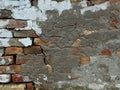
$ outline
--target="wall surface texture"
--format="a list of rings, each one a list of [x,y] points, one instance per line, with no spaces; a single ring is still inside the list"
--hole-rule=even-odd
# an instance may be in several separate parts
[[[0,0],[0,90],[120,90],[120,0]]]

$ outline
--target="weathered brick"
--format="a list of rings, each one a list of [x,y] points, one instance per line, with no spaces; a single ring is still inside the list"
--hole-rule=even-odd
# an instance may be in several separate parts
[[[10,82],[11,78],[11,75],[9,74],[0,74],[0,83],[6,83]]]
[[[36,90],[45,90],[45,87],[43,86],[39,86],[37,85],[35,86]]]
[[[14,37],[38,37],[38,36],[35,32],[34,30],[15,30],[14,32],[13,30]]]
[[[16,64],[25,64],[27,61],[36,59],[40,59],[40,57],[44,57],[40,54],[36,54],[38,55],[33,54],[29,54],[25,55],[23,54],[21,55],[22,54],[16,56]]]
[[[108,49],[104,50],[102,50],[101,53],[101,55],[105,55],[110,56],[112,55],[111,51]]]
[[[90,57],[88,56],[82,56],[84,57],[80,57],[80,64],[89,64],[90,61]]]
[[[11,65],[9,66],[0,66],[0,73],[2,74],[3,73],[7,74],[8,73],[19,73],[21,70],[21,66],[19,65]]]
[[[14,57],[12,56],[4,56],[0,57],[0,65],[7,65],[15,63],[14,62]]]
[[[53,43],[51,41],[45,42],[47,41],[44,41],[39,38],[35,38],[34,41],[35,46],[36,45],[47,46],[51,45]]]
[[[10,19],[2,19],[1,18],[0,23],[2,23],[0,26],[0,28],[23,28],[27,26],[27,22],[22,20],[18,20]]]
[[[81,42],[81,41],[82,40],[78,39],[74,41],[72,45],[72,47],[79,47]]]
[[[78,55],[79,51],[79,48],[75,47],[77,48],[73,48],[73,55]]]
[[[34,86],[33,83],[27,83],[26,88],[28,90],[34,90]]]
[[[120,56],[120,51],[117,51],[116,54],[119,58]]]
[[[19,46],[26,47],[32,45],[32,40],[29,38],[14,38],[10,39],[8,43],[9,43],[10,46]]]
[[[31,78],[30,80],[29,76],[25,76],[17,74],[13,74],[12,77],[12,81],[14,82],[18,82],[16,83],[21,82],[31,82]]]
[[[24,48],[24,54],[40,54],[41,53],[41,49],[40,46],[30,46],[32,47],[28,47]]]
[[[26,86],[26,84],[3,84],[5,85],[1,84],[0,87],[1,90],[25,90]]]
[[[5,54],[22,54],[23,52],[23,48],[15,47],[9,47],[5,49]]]
[[[0,18],[3,18],[1,19],[6,18],[4,19],[8,18],[6,19],[11,18],[12,18],[11,14],[12,14],[11,10],[3,9],[1,9],[0,12]]]

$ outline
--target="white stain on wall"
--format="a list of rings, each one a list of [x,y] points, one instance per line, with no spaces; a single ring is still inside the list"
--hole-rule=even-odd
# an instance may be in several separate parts
[[[0,75],[0,83],[6,83],[10,81],[10,75],[5,74],[1,74],[3,75]]]
[[[81,5],[84,7],[80,10],[82,15],[87,11],[96,12],[102,10],[106,10],[110,5],[110,3],[108,2],[103,3],[98,5],[90,6],[86,6],[85,4],[85,0],[84,3],[81,3]],[[82,4],[83,4],[83,5],[82,5]]]
[[[25,47],[32,45],[32,40],[29,38],[25,38],[17,40],[22,43]]]
[[[7,30],[8,29],[0,29],[0,37],[13,37],[12,34],[12,32]]]
[[[10,38],[0,38],[0,47],[6,47],[10,46],[9,43]]]

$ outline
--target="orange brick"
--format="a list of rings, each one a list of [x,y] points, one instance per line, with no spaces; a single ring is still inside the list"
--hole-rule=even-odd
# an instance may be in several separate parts
[[[28,77],[30,76],[25,76],[17,74],[13,74],[12,77],[12,81],[16,83],[20,82],[18,83],[23,82],[31,82],[32,80]]]
[[[41,49],[40,46],[32,46],[30,47],[24,48],[24,54],[40,54],[41,53]]]
[[[9,47],[5,49],[5,54],[22,54],[23,52],[23,48],[15,47]]]
[[[53,43],[51,41],[45,42],[47,41],[44,41],[39,38],[35,38],[34,41],[35,46],[36,45],[47,46],[51,45]]]
[[[21,72],[21,66],[19,65],[11,65],[9,66],[0,66],[0,73],[3,73],[1,74],[5,73],[6,74],[17,73]]]
[[[90,57],[86,56],[84,56],[80,58],[80,64],[88,64],[90,61]]]

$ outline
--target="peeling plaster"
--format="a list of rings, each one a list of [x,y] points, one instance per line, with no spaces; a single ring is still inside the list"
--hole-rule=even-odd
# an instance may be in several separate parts
[[[12,34],[12,32],[7,30],[8,29],[0,29],[0,37],[13,37]]]
[[[20,42],[25,46],[27,47],[28,46],[32,45],[32,40],[29,38],[22,38],[24,39],[19,39],[19,43]]]
[[[5,28],[5,26],[9,24],[9,20],[0,20],[0,28]]]
[[[10,38],[0,38],[0,47],[6,47],[10,46],[9,43]]]
[[[1,83],[5,83],[10,81],[10,75],[2,74],[4,75],[0,75],[0,81]]]
[[[83,6],[82,3],[81,4],[83,7],[81,10],[80,10],[82,15],[87,11],[96,12],[100,10],[105,10],[109,7],[107,6],[110,6],[110,4],[107,0],[107,2],[97,5],[85,7],[87,6],[85,4],[84,6],[85,2],[84,4],[83,2]]]

